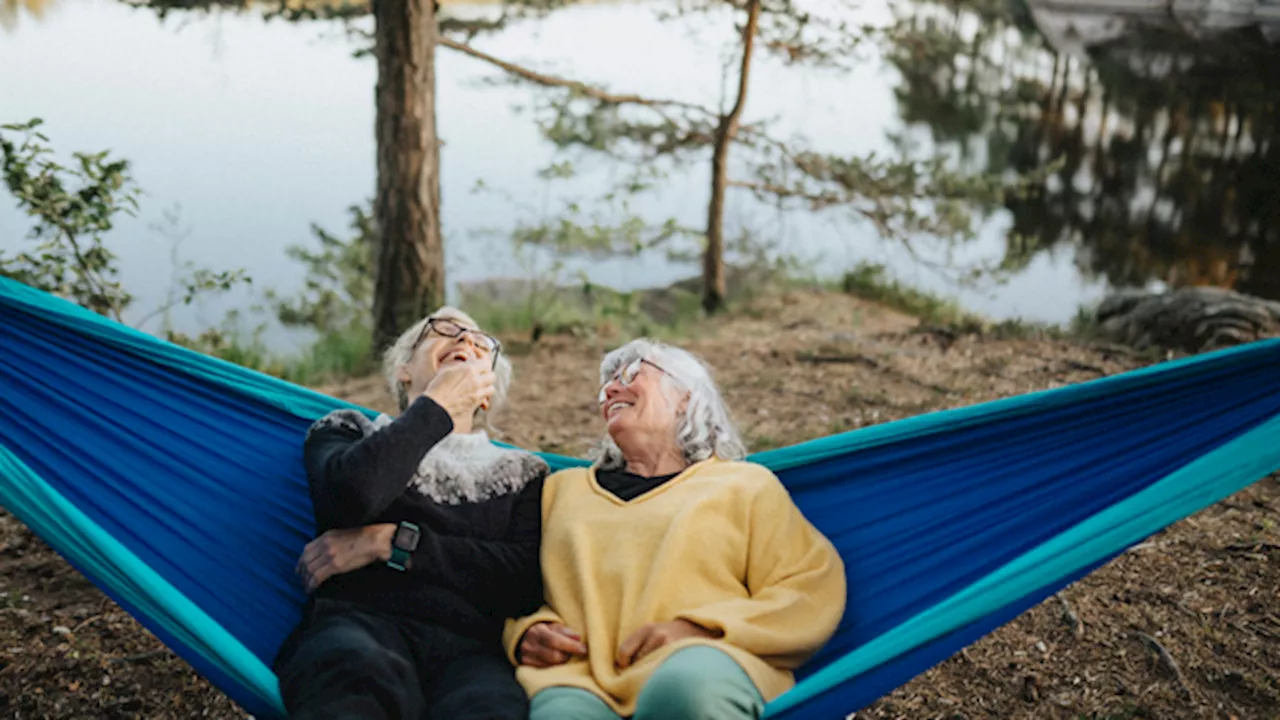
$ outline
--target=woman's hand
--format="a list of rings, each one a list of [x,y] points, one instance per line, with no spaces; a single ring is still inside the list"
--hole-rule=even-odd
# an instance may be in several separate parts
[[[719,635],[687,620],[679,619],[674,621],[647,624],[634,631],[620,647],[616,660],[618,668],[627,668],[654,651],[668,644],[691,637],[714,638]]]
[[[423,393],[447,411],[456,422],[461,418],[469,419],[479,408],[487,408],[495,391],[495,378],[492,369],[482,360],[472,360],[467,362],[446,365],[439,370]]]
[[[295,569],[301,577],[307,592],[311,593],[333,575],[350,572],[375,562],[389,560],[392,540],[396,528],[395,524],[379,524],[352,529],[330,530],[306,545]]]
[[[588,648],[578,633],[559,623],[543,622],[531,626],[525,633],[519,645],[520,664],[538,668],[549,667],[566,663],[574,656],[585,656]]]

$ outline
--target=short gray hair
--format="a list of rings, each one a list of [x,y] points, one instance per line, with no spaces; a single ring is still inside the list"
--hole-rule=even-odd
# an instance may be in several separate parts
[[[454,307],[444,306],[420,320],[399,336],[383,355],[383,370],[388,389],[397,402],[398,409],[403,412],[410,403],[406,389],[397,376],[399,368],[410,363],[416,349],[415,345],[428,321],[435,319],[442,320],[452,320],[479,330],[478,324],[469,315]],[[477,418],[482,425],[488,426],[488,421],[505,403],[512,376],[511,367],[505,356],[500,355],[494,368],[496,389],[488,410],[477,410]]]
[[[646,339],[637,339],[607,354],[600,366],[600,383],[605,383],[627,364],[637,359],[647,359],[661,366],[672,377],[662,376],[667,386],[689,392],[688,402],[677,424],[676,441],[688,463],[692,464],[715,456],[724,460],[739,460],[746,456],[746,447],[707,365],[695,355],[685,350]],[[607,434],[592,455],[601,469],[617,469],[626,465],[622,453],[611,437]]]

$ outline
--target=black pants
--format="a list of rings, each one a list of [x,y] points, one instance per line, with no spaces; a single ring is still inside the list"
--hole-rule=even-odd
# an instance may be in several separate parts
[[[275,663],[285,706],[293,720],[347,719],[430,720],[527,720],[528,700],[501,648],[458,635],[434,625],[321,601],[284,645]]]

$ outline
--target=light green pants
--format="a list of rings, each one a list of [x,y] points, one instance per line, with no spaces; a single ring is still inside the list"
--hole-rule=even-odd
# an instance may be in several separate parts
[[[743,720],[760,718],[765,703],[751,680],[736,662],[719,650],[706,646],[693,646],[676,651],[656,669],[637,698],[635,720]],[[594,694],[578,688],[554,687],[540,691],[532,698],[530,720],[619,720],[619,716]]]

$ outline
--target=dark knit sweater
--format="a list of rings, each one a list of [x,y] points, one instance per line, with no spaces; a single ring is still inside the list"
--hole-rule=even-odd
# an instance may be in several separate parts
[[[373,422],[355,411],[338,411],[316,422],[306,438],[304,455],[318,531],[408,521],[420,526],[421,540],[406,573],[379,562],[329,579],[315,593],[314,597],[349,602],[372,610],[435,623],[460,634],[485,640],[499,640],[504,618],[530,613],[542,604],[541,576],[538,556],[541,525],[541,490],[548,468],[536,455],[494,448],[483,436],[450,436],[454,425],[446,412],[429,398],[421,397],[396,419]]]

